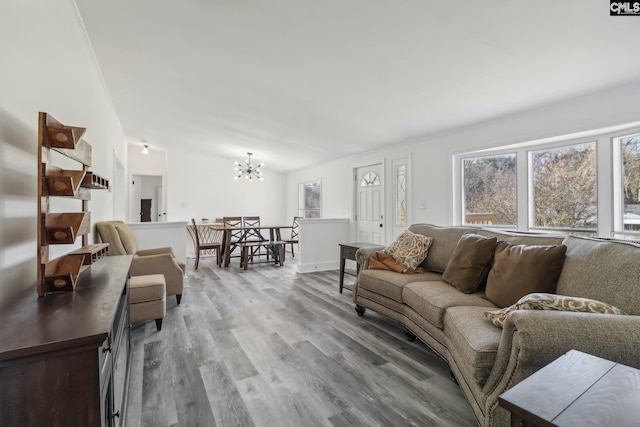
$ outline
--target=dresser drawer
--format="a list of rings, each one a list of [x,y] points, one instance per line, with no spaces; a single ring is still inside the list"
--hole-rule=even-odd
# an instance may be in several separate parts
[[[347,247],[343,247],[342,250],[343,251],[342,256],[344,259],[355,260],[356,258],[356,253],[358,248]]]

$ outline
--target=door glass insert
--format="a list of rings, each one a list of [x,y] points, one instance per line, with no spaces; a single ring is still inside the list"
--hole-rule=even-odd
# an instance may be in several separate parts
[[[381,185],[381,182],[379,177],[378,174],[372,171],[368,171],[363,177],[360,183],[361,188],[362,187],[377,186]]]

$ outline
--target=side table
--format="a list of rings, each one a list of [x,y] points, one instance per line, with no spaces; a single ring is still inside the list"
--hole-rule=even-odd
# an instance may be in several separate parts
[[[356,259],[356,251],[361,248],[367,248],[376,247],[383,248],[385,246],[362,242],[357,242],[355,243],[340,243],[340,272],[339,293],[342,293],[344,286],[344,277],[345,273],[350,275],[354,275],[349,272],[345,272],[345,263],[347,259],[355,261]],[[359,272],[359,264],[356,268],[356,272],[355,277]]]
[[[640,418],[640,370],[577,351],[571,350],[562,356],[505,392],[499,398],[499,405],[511,412],[511,426],[534,427],[561,426],[628,426],[637,425]]]

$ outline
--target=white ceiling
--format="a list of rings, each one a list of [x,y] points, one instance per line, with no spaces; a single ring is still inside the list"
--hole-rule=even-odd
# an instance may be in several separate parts
[[[75,0],[127,137],[132,141],[148,140],[152,146],[201,151],[240,160],[251,150],[255,160],[277,170],[286,171],[453,128],[627,84],[640,81],[640,17],[610,17],[606,0],[465,0],[451,1],[413,0]]]

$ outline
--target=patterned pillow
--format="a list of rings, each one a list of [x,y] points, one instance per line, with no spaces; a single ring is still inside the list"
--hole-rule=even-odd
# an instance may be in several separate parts
[[[508,307],[493,311],[488,311],[484,313],[492,322],[495,325],[502,328],[505,319],[508,313],[518,310],[548,310],[580,312],[599,314],[611,314],[622,315],[627,314],[613,305],[592,299],[564,296],[554,294],[542,293],[533,293],[524,296],[513,305]]]
[[[427,256],[429,248],[434,240],[430,237],[413,233],[409,231],[405,231],[399,236],[393,244],[383,250],[383,252],[391,256],[397,262],[405,266],[410,270],[415,270],[424,260]]]

